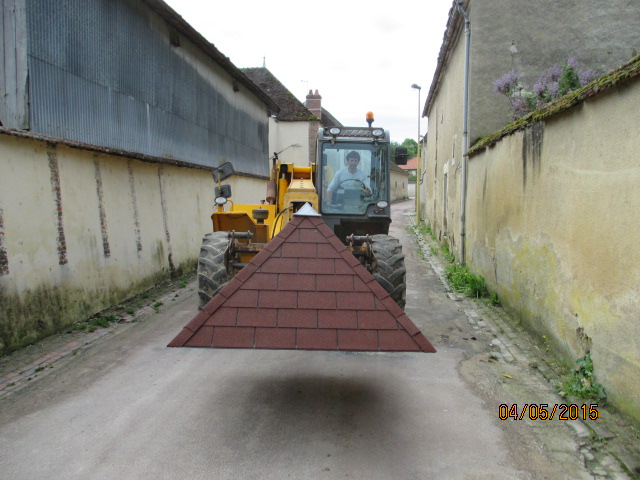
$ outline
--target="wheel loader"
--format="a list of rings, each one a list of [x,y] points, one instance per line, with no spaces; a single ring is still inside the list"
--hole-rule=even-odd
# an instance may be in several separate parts
[[[370,111],[367,115],[368,127],[344,127],[322,128],[318,129],[316,163],[304,167],[280,161],[277,152],[271,158],[271,171],[264,201],[258,204],[236,204],[231,201],[231,187],[220,182],[233,174],[233,166],[227,163],[214,170],[213,175],[217,185],[215,189],[215,210],[212,215],[213,233],[204,236],[198,264],[199,299],[201,308],[241,269],[277,235],[297,211],[307,203],[322,216],[324,221],[369,271],[400,307],[404,308],[406,291],[404,257],[399,240],[388,235],[390,222],[390,138],[387,130],[372,127],[373,115]],[[396,153],[396,164],[406,164],[408,157],[405,149],[398,147]]]

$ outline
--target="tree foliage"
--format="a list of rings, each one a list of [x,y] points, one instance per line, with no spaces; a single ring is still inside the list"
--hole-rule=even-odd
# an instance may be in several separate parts
[[[391,158],[395,158],[396,147],[406,147],[410,158],[417,156],[417,147],[418,145],[416,140],[410,138],[406,138],[401,144],[392,140],[391,145]]]

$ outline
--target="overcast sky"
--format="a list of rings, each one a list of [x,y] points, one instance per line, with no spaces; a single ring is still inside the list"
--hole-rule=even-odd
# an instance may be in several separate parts
[[[373,110],[376,120],[374,125],[390,130],[392,140],[402,143],[405,138],[416,139],[418,132],[418,115],[424,105],[433,76],[452,0],[390,0],[305,2],[297,0],[256,1],[164,0],[239,68],[265,66],[303,103],[309,89],[318,90],[322,98],[322,105],[343,124],[349,126],[366,126],[365,114]],[[422,87],[419,104],[417,90],[410,88],[415,83]],[[426,119],[421,118],[421,135],[427,131]]]

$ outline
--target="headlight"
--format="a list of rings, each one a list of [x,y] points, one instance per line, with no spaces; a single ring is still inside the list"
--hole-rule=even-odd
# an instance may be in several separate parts
[[[378,201],[376,204],[377,207],[382,209],[387,207],[388,206],[388,202],[384,201]]]
[[[227,202],[227,198],[223,197],[224,196],[220,196],[215,198],[215,203],[219,206],[225,205]]]
[[[377,137],[381,137],[384,135],[384,131],[380,129],[376,129],[372,131],[372,136]]]
[[[334,127],[330,129],[329,132],[332,135],[339,135],[341,131],[339,128],[335,127]]]

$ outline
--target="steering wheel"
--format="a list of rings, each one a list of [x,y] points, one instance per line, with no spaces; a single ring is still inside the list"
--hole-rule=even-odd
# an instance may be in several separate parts
[[[336,190],[340,188],[343,183],[348,182],[353,182],[351,181],[359,182],[365,190],[370,190],[361,180],[357,179],[347,179],[340,182],[340,183],[336,188]]]

